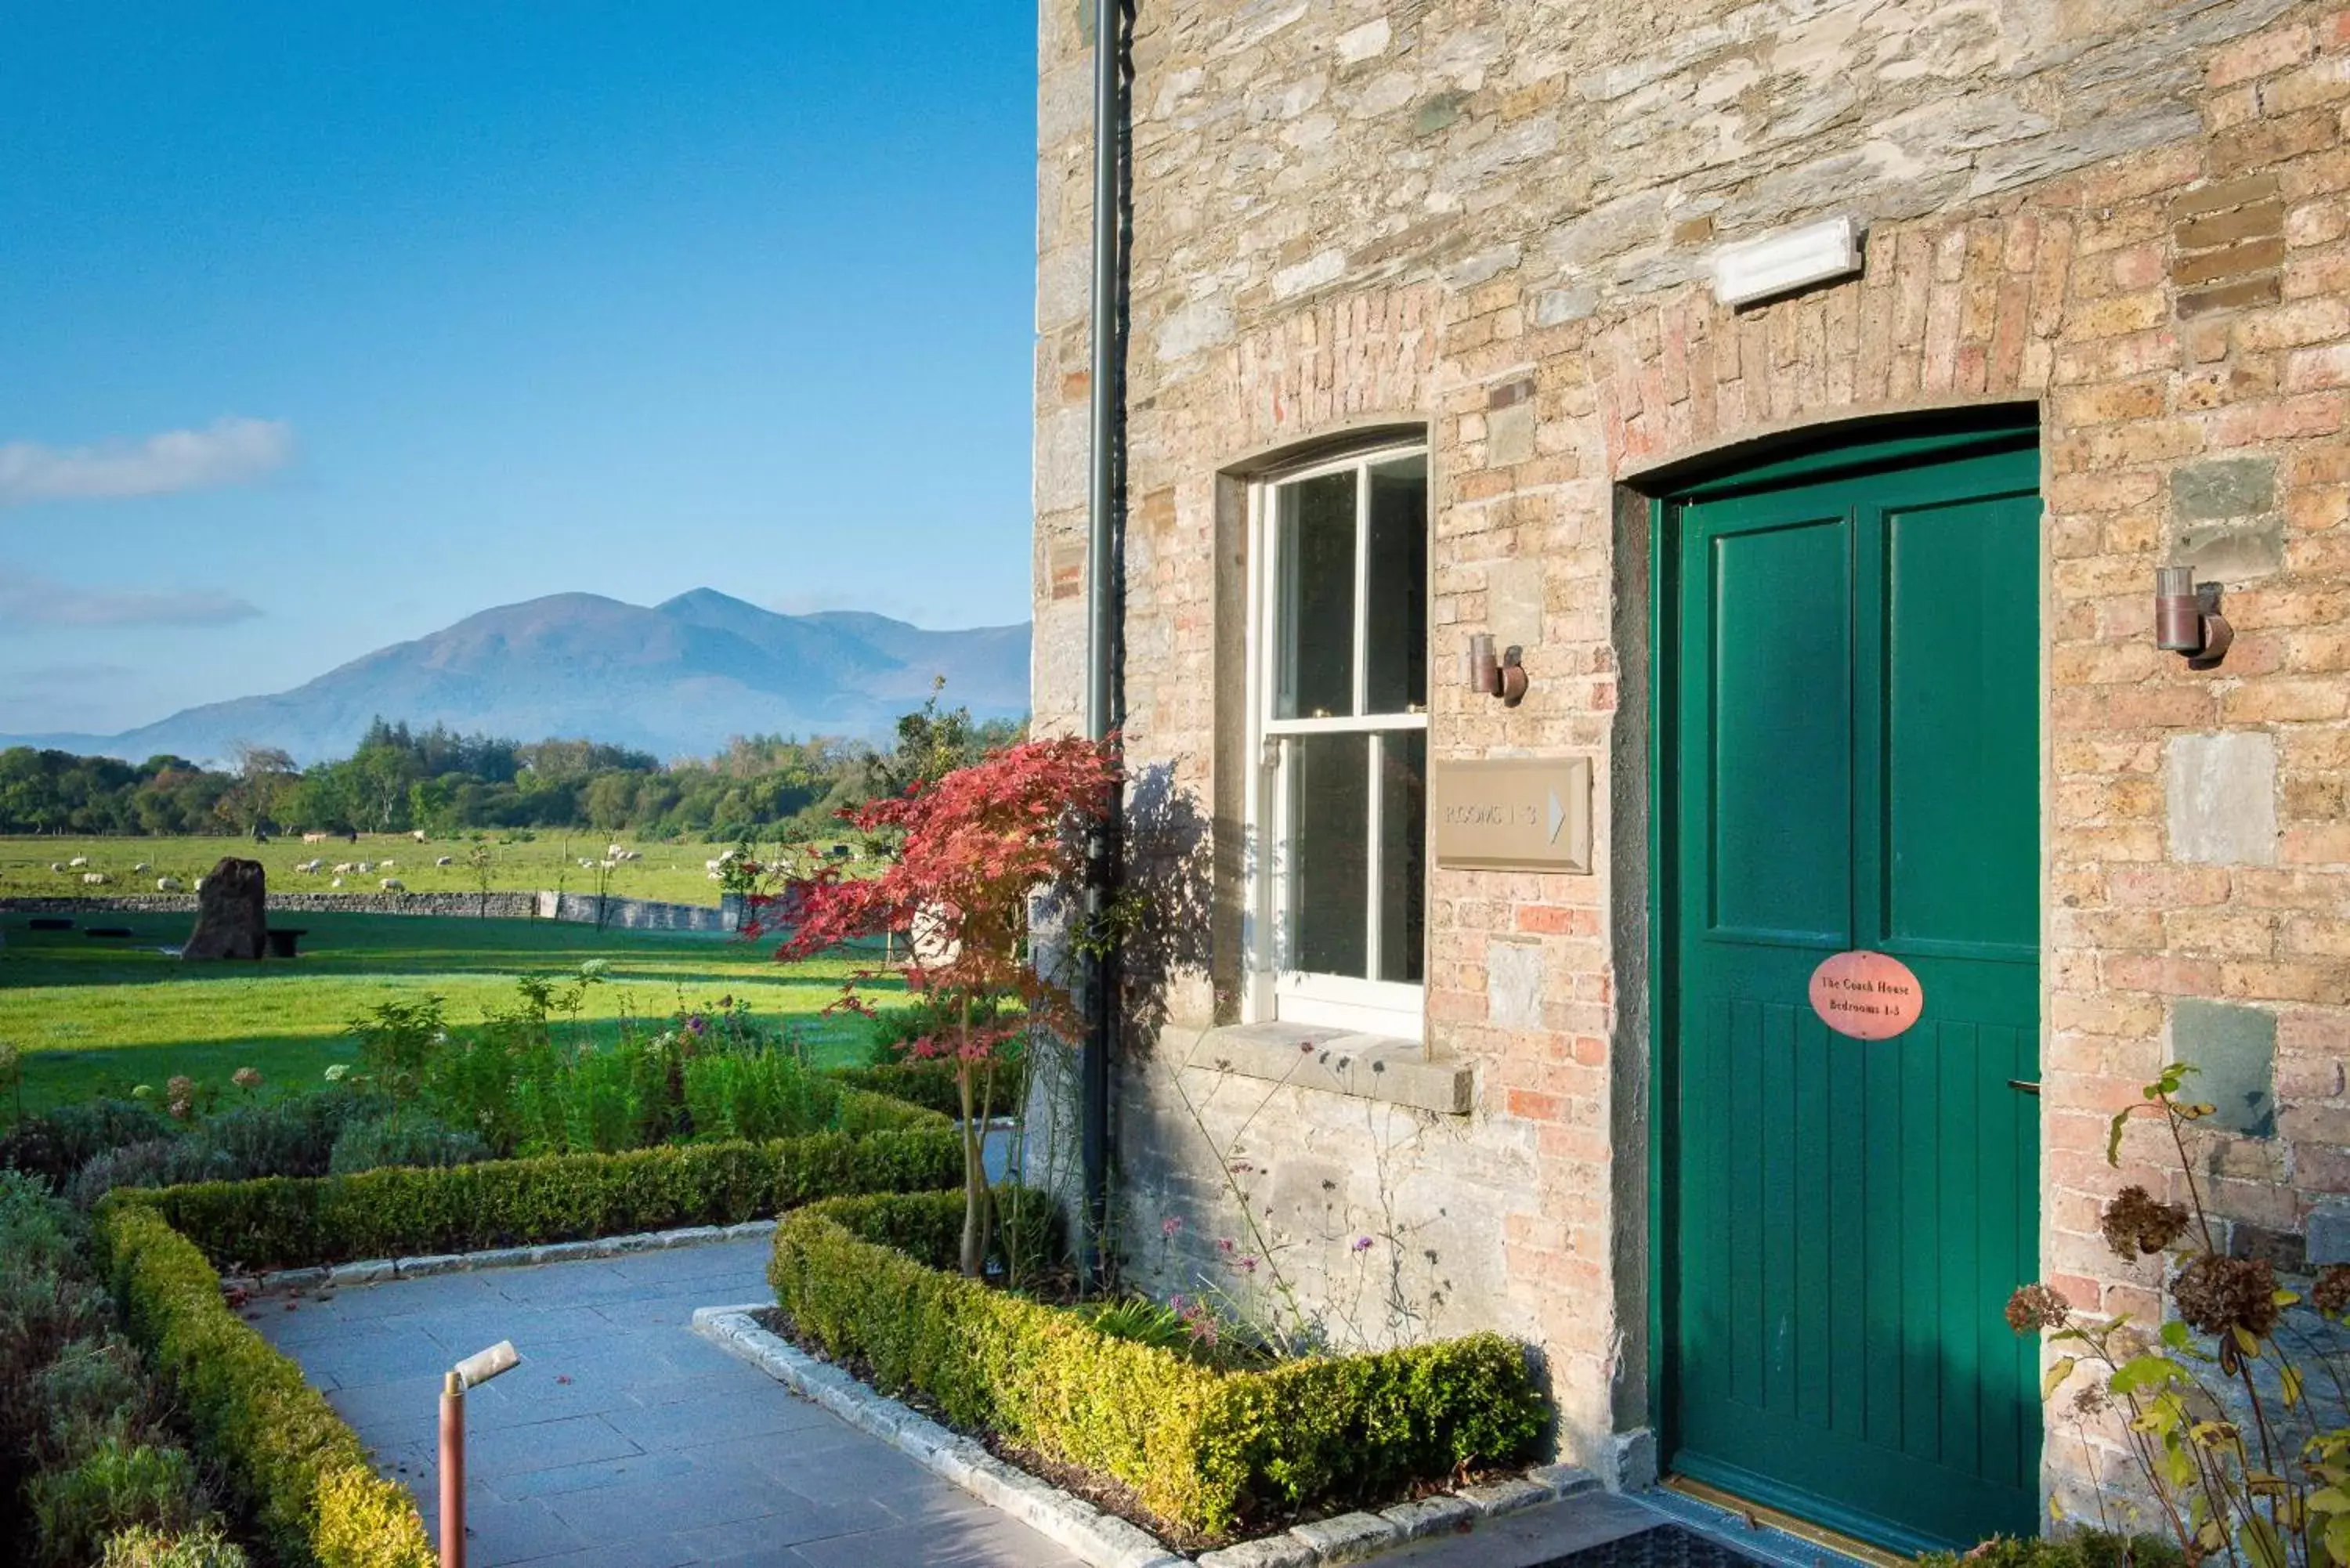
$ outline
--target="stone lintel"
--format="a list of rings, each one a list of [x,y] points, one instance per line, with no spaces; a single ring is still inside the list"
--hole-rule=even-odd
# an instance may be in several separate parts
[[[1424,1045],[1416,1042],[1293,1023],[1266,1023],[1217,1028],[1194,1040],[1189,1031],[1170,1028],[1162,1036],[1169,1048],[1183,1053],[1187,1066],[1232,1072],[1244,1076],[1452,1115],[1466,1115],[1473,1101],[1473,1075],[1468,1064],[1431,1061]]]

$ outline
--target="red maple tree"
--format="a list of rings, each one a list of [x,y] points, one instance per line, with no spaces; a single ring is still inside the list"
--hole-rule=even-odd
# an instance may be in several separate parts
[[[993,1195],[984,1167],[983,1135],[998,1070],[1028,1031],[1042,1029],[1072,1040],[1077,1021],[1061,978],[1040,974],[1031,958],[1029,924],[1032,895],[1043,888],[1074,888],[1082,883],[1087,830],[1107,817],[1121,777],[1115,742],[1066,738],[1019,742],[906,792],[842,814],[867,835],[896,836],[899,846],[879,876],[854,879],[828,862],[788,882],[781,895],[754,902],[775,907],[792,929],[776,957],[808,958],[851,940],[904,931],[912,935],[904,967],[859,970],[845,983],[842,1005],[869,1012],[864,992],[898,979],[952,1024],[910,1045],[910,1055],[954,1062],[962,1113],[966,1210],[959,1259],[965,1275],[983,1273],[993,1220]]]

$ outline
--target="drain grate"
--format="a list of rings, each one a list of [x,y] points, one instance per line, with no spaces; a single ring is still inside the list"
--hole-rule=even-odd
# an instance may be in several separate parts
[[[1667,1523],[1595,1546],[1584,1548],[1545,1561],[1531,1568],[1757,1568],[1762,1560],[1741,1553],[1715,1539],[1677,1524]]]

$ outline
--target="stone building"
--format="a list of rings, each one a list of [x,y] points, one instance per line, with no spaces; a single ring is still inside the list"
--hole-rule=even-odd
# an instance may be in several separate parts
[[[1187,898],[1164,983],[1132,1012],[1116,1077],[1117,1217],[1129,1277],[1348,1344],[1497,1327],[1536,1349],[1557,1406],[1560,1452],[1626,1485],[1663,1469],[1895,1545],[2035,1529],[2051,1500],[2085,1508],[2081,1451],[2042,1437],[2037,1352],[1999,1321],[2010,1288],[2040,1276],[2087,1308],[2157,1313],[2153,1266],[2119,1263],[2097,1236],[2097,1208],[2123,1180],[2177,1184],[2136,1134],[2108,1168],[2106,1123],[2167,1060],[2193,1060],[2220,1114],[2194,1157],[2232,1246],[2295,1268],[2350,1251],[2350,7],[2303,0],[1140,0],[1132,30],[1122,602],[1124,733],[1142,800],[1135,872]],[[1035,708],[1041,728],[1074,727],[1085,690],[1092,7],[1041,6]],[[2216,667],[2156,645],[2156,570],[2178,565],[2219,586],[2234,641]],[[1851,950],[1874,1015],[1838,1033],[1812,1000],[1822,961]],[[1519,650],[1523,700],[1492,694],[1470,656]]]

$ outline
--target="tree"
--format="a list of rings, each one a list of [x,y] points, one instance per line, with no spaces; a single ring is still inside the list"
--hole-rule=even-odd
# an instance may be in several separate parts
[[[278,804],[299,781],[299,770],[290,753],[282,748],[260,746],[240,741],[233,745],[237,781],[231,793],[221,802],[224,809],[232,813],[240,832],[260,833],[265,825],[276,822]]]
[[[992,1106],[996,1069],[1030,1028],[1075,1038],[1076,1020],[1067,993],[1030,962],[1029,899],[1043,885],[1074,888],[1083,876],[1086,830],[1107,817],[1120,774],[1114,745],[1066,738],[1019,743],[847,814],[854,827],[898,841],[895,856],[879,877],[852,880],[828,861],[785,884],[780,914],[797,924],[777,957],[807,958],[844,942],[919,929],[903,976],[909,989],[953,1023],[951,1030],[912,1043],[911,1054],[954,1063],[962,1118],[965,1210],[959,1263],[966,1276],[983,1273],[994,1212],[983,1158],[984,1119]],[[868,1012],[859,990],[895,973],[869,969],[854,974],[844,988],[844,1004]],[[753,896],[754,916],[776,900]]]

